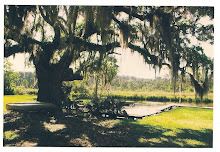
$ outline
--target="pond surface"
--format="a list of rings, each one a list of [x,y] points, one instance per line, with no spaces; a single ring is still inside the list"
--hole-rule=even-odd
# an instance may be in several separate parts
[[[121,110],[125,110],[129,116],[141,117],[154,114],[161,111],[163,109],[167,108],[171,106],[186,106],[195,107],[199,107],[199,105],[192,104],[188,103],[184,103],[170,102],[158,102],[152,101],[154,102],[148,101],[137,101],[136,100],[135,105],[126,106]],[[205,107],[207,107],[206,105]],[[209,108],[211,108],[210,106]]]

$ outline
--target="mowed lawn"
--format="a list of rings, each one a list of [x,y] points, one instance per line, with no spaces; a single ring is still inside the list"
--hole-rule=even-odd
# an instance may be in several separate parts
[[[213,139],[213,109],[208,109],[181,107],[182,108],[173,109],[155,116],[151,116],[140,120],[124,119],[117,119],[85,117],[65,116],[65,115],[54,117],[47,116],[39,113],[32,116],[17,114],[19,116],[11,115],[12,114],[5,115],[4,122],[4,146],[47,146],[51,147],[56,146],[64,146],[103,147],[172,147],[212,147]],[[36,96],[5,96],[5,104],[11,102],[27,101],[36,100]]]
[[[3,98],[3,111],[6,111],[6,104],[11,103],[21,102],[30,101],[36,101],[37,97],[36,95],[5,95]]]
[[[154,135],[150,139],[149,136],[143,136],[138,140],[143,144],[149,144],[153,146],[159,146],[165,147],[163,146],[186,147],[212,147],[213,133],[213,110],[211,109],[189,108],[187,107],[183,107],[175,109],[162,113],[156,116],[149,117],[133,122],[138,125],[142,125],[154,132],[159,132]]]

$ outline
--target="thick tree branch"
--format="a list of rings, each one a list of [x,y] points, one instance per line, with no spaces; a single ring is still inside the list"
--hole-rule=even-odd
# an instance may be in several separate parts
[[[108,51],[113,49],[117,47],[120,47],[120,43],[117,42],[109,43],[105,45],[101,45],[85,41],[83,38],[76,36],[72,35],[67,41],[69,42],[67,43],[70,43],[74,45],[74,44],[78,46],[83,46],[82,51],[86,50],[84,49],[88,50],[99,51],[103,51],[108,52]]]
[[[151,18],[152,18],[152,14],[148,13],[149,14],[140,15],[130,9],[130,8],[122,6],[116,6],[118,7],[114,7],[114,10],[118,12],[123,12],[127,14],[132,16],[133,17],[140,19],[141,21],[148,20]]]
[[[39,6],[39,10],[41,14],[41,15],[46,22],[53,27],[54,24],[53,23],[49,18],[49,15],[46,11],[46,15],[44,14],[43,9],[44,8],[40,8],[43,6]]]
[[[15,45],[11,47],[8,47],[4,46],[4,57],[8,57],[17,53],[25,52],[24,51],[24,50],[22,46],[20,45]]]
[[[72,28],[73,26],[73,33],[75,31],[76,23],[77,20],[79,7],[77,6],[75,6],[74,9],[73,16],[73,20],[72,18],[73,23]],[[70,29],[71,29],[71,28],[70,27]]]
[[[130,43],[128,43],[128,47],[133,50],[137,51],[139,53],[144,57],[146,63],[147,62],[148,64],[159,65],[158,60],[158,56],[152,55],[148,50],[132,44]],[[170,69],[171,65],[169,64],[164,62],[160,64],[165,65],[169,67]]]
[[[88,42],[85,41],[81,38],[73,35],[72,34],[71,39],[68,40],[68,43],[71,43],[74,47],[70,49],[70,48],[67,50],[61,58],[59,64],[59,66],[64,67],[69,67],[73,60],[75,60],[79,57],[80,53],[86,50],[93,51],[106,52],[110,52],[108,51],[112,50],[117,47],[120,47],[120,44],[118,42],[112,43],[110,43],[106,45],[101,45]],[[74,55],[74,51],[79,51],[77,52],[78,56],[76,56]],[[84,47],[77,48],[77,46],[82,46]],[[75,44],[77,45],[74,45]]]
[[[28,49],[30,49],[29,46],[32,45],[36,44],[42,46],[50,45],[53,43],[49,42],[41,42],[37,40],[30,38],[29,38],[25,35],[21,35],[20,38],[19,42],[18,42],[11,37],[8,36],[8,40],[10,39],[15,41],[19,44],[11,46],[6,46],[5,44],[4,49],[4,57],[8,57],[14,54],[19,53],[25,52],[29,52],[33,51]]]

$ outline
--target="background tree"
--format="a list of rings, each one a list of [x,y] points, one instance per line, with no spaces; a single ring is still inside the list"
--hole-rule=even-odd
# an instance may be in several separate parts
[[[91,65],[88,66],[86,70],[87,74],[87,77],[94,78],[95,82],[94,93],[95,98],[98,98],[98,88],[100,84],[103,84],[105,86],[109,84],[111,84],[112,80],[116,77],[118,70],[117,60],[113,57],[109,56],[105,56],[101,61],[100,57],[96,57],[92,62]]]
[[[188,73],[190,77],[192,85],[194,86],[195,92],[195,100],[197,100],[197,94],[198,94],[200,98],[200,102],[201,104],[203,100],[203,96],[208,93],[209,89],[211,88],[210,84],[212,84],[213,72],[213,60],[212,60],[203,54],[198,56],[197,60],[201,60],[202,61],[198,62],[197,67],[196,76],[195,76],[190,73]],[[192,66],[191,68],[193,68]]]
[[[23,6],[9,6],[4,7],[5,19],[4,33],[5,42],[5,48],[4,52],[5,57],[21,52],[27,52],[31,55],[31,59],[35,65],[38,82],[38,101],[52,102],[58,106],[65,100],[61,86],[66,79],[66,75],[71,74],[72,70],[68,67],[73,63],[78,63],[77,60],[81,59],[82,52],[99,52],[101,61],[106,54],[113,54],[116,47],[127,47],[134,51],[139,52],[144,58],[146,63],[153,65],[154,68],[160,68],[164,65],[168,66],[172,73],[172,79],[176,82],[180,68],[192,66],[195,73],[197,71],[196,62],[190,62],[192,58],[196,56],[191,52],[198,52],[198,46],[191,48],[191,43],[189,37],[193,37],[200,41],[209,41],[213,44],[213,37],[214,29],[213,25],[204,25],[199,22],[202,17],[207,16],[214,19],[214,7],[188,7],[174,6],[170,7],[146,6],[121,6],[117,7],[113,6]],[[82,66],[86,65],[87,61],[95,59],[90,56],[84,58],[83,62],[75,72],[80,72]],[[180,66],[182,61],[186,65]]]
[[[5,59],[4,60],[4,95],[12,95],[14,94],[14,90],[16,85],[16,82],[20,76],[18,73],[13,71],[11,67],[13,65]]]

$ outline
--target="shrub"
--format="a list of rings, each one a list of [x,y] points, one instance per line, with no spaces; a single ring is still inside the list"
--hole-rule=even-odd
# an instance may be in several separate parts
[[[27,94],[32,95],[37,95],[38,91],[38,89],[27,89],[23,86],[19,86],[15,87],[14,91],[14,95],[23,95]]]
[[[38,89],[26,89],[26,93],[30,95],[37,95],[38,93]]]
[[[202,101],[207,104],[208,103],[212,103],[214,101],[207,98],[206,98]]]
[[[27,93],[25,87],[23,86],[17,86],[14,90],[14,94],[17,95],[23,95]]]
[[[14,87],[6,87],[8,88],[4,87],[4,95],[14,95]]]
[[[123,103],[120,101],[110,96],[107,96],[109,97],[103,99],[97,98],[92,99],[91,102],[86,105],[86,106],[89,110],[91,114],[97,115],[101,115],[103,113],[108,114],[113,117],[114,117],[121,113],[121,110],[123,106]]]

